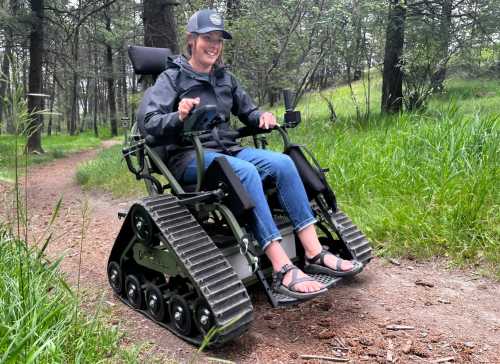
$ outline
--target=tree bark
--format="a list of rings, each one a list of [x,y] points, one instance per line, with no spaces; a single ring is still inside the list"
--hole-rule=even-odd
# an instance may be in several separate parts
[[[7,133],[12,134],[16,132],[13,121],[8,110],[8,102],[7,104],[7,108],[4,108],[4,104],[5,96],[7,92],[9,86],[10,70],[10,60],[12,56],[11,50],[12,48],[12,42],[11,33],[12,32],[8,31],[6,37],[7,37],[5,47],[4,55],[2,63],[2,78],[0,81],[0,118],[5,124]]]
[[[431,78],[433,92],[442,92],[444,88],[443,84],[446,77],[448,58],[449,60],[449,49],[451,34],[453,4],[453,0],[442,0],[441,8],[440,25],[439,57],[437,66],[435,71]]]
[[[121,87],[122,91],[121,92],[123,109],[121,110],[124,115],[128,116],[129,113],[128,108],[128,91],[127,82],[126,59],[126,48],[122,47],[120,51],[120,71],[121,77],[120,76],[121,83]]]
[[[93,60],[94,58],[93,67],[93,87],[94,85],[93,94],[93,128],[95,137],[99,137],[98,124],[98,99],[99,101],[98,92],[99,67],[98,58],[98,52],[97,47],[93,47]],[[94,23],[93,26],[94,34],[96,31],[96,23]]]
[[[42,94],[42,73],[43,51],[43,34],[44,0],[31,0],[31,8],[33,16],[30,37],[30,44],[29,51],[30,55],[29,74],[29,94]],[[27,129],[28,137],[26,148],[26,153],[44,153],[41,143],[41,134],[43,122],[43,117],[40,113],[34,114],[34,113],[43,109],[43,98],[39,96],[28,96],[28,110],[30,114],[30,118],[29,125]]]
[[[171,0],[144,0],[143,7],[144,40],[145,46],[155,47],[168,48],[175,54],[179,53],[179,48],[177,36],[177,28],[174,13],[174,6],[175,6]]]
[[[56,82],[55,77],[55,69],[54,71],[53,78],[51,86],[49,106],[49,111],[50,111],[49,115],[49,119],[47,129],[47,135],[50,136],[52,135],[53,114],[53,109],[55,97]]]
[[[108,92],[108,103],[110,116],[110,120],[111,132],[112,136],[118,136],[117,124],[116,105],[114,83],[113,61],[113,57],[112,48],[110,44],[106,44],[106,68],[107,74],[106,76]],[[111,24],[111,17],[108,12],[105,12],[104,15],[106,23],[106,29],[110,32],[112,31]]]
[[[12,50],[14,46],[14,33],[11,25],[7,25],[5,33],[5,46],[4,57],[2,63],[2,71],[3,79],[0,85],[0,119],[5,120],[6,132],[10,134],[16,133],[16,128],[9,109],[10,103],[7,103],[7,107],[5,109],[3,101],[11,86],[10,81],[10,62],[13,57]],[[10,0],[9,4],[10,8],[10,13],[13,18],[17,16],[19,5],[18,0]]]
[[[391,0],[388,16],[388,20],[386,32],[386,40],[384,57],[383,78],[381,108],[381,112],[392,113],[396,113],[401,110],[403,103],[402,97],[403,71],[401,65],[404,42],[404,30],[406,14],[405,4],[405,0]]]
[[[72,68],[71,103],[71,111],[70,118],[69,127],[68,131],[70,135],[75,135],[77,128],[77,116],[79,112],[78,103],[79,79],[78,70],[79,48],[79,27],[75,31],[73,40],[72,45],[72,55],[73,61]]]

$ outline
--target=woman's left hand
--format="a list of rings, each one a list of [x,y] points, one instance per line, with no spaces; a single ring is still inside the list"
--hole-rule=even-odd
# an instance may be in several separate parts
[[[266,129],[270,129],[274,128],[277,124],[277,123],[275,115],[270,112],[265,112],[261,114],[259,121],[259,128]]]

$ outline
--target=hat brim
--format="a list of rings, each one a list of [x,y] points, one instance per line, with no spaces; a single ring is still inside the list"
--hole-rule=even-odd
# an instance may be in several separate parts
[[[232,35],[228,32],[223,29],[214,27],[204,27],[206,28],[201,28],[196,31],[195,33],[203,34],[208,33],[214,31],[220,31],[222,34],[224,39],[232,39]]]

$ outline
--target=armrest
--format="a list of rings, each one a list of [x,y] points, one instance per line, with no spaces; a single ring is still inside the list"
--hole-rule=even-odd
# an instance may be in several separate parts
[[[271,133],[274,129],[264,129],[246,126],[237,129],[237,134],[236,138],[240,138],[257,135],[262,134],[267,134]]]

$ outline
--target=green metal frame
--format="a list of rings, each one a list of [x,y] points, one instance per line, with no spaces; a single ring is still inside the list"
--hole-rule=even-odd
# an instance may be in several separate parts
[[[254,271],[258,268],[258,255],[251,241],[250,236],[240,224],[228,207],[220,203],[204,203],[195,204],[195,211],[204,211],[208,213],[217,211],[223,218],[232,232],[239,246],[240,252],[247,259],[248,263]],[[174,195],[180,195],[185,194],[185,191],[169,169],[157,153],[150,147],[145,144],[145,157],[146,161],[144,174],[151,175],[152,163],[167,180]],[[197,170],[197,180],[195,193],[200,193],[204,178],[204,151],[197,132],[191,132],[188,135],[194,145],[196,158]],[[292,143],[285,128],[278,126],[276,128],[283,140],[284,151]],[[265,148],[265,135],[257,139],[257,135],[252,135],[256,148]],[[157,194],[150,180],[144,179],[149,195],[155,195]],[[141,259],[138,252],[133,252],[137,259]],[[144,262],[146,266],[153,262]]]

